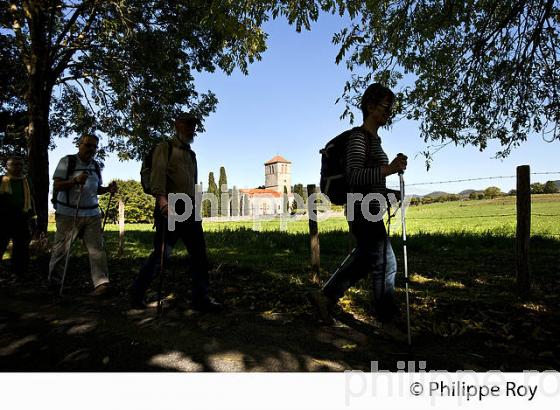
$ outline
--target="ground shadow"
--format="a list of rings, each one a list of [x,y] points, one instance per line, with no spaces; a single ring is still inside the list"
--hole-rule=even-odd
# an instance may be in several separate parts
[[[560,323],[557,310],[559,294],[557,257],[560,241],[535,237],[531,255],[534,283],[532,297],[520,300],[514,292],[514,243],[512,238],[489,235],[417,235],[409,238],[408,246],[411,275],[411,317],[414,345],[411,351],[404,341],[395,341],[383,333],[369,313],[369,287],[366,280],[350,291],[339,304],[340,314],[335,326],[319,326],[304,293],[319,286],[310,282],[308,235],[279,232],[257,232],[242,230],[210,232],[206,236],[212,268],[211,275],[213,294],[228,306],[222,315],[201,315],[189,309],[189,277],[184,271],[189,262],[185,252],[180,246],[167,272],[164,285],[167,302],[162,318],[156,318],[156,310],[138,311],[129,309],[125,291],[150,250],[151,231],[128,232],[124,255],[116,256],[117,233],[109,232],[106,237],[112,281],[119,294],[102,302],[90,296],[88,262],[81,247],[73,258],[64,299],[56,298],[44,288],[44,264],[48,255],[34,254],[30,279],[12,278],[4,268],[0,273],[0,369],[12,371],[317,371],[369,370],[374,360],[380,368],[397,371],[399,360],[426,361],[427,369],[474,370],[500,369],[509,371],[558,369]],[[347,232],[321,233],[322,278],[326,279],[344,256],[348,245]],[[397,296],[404,310],[404,283],[399,271]],[[394,237],[393,244],[402,267],[401,241]]]

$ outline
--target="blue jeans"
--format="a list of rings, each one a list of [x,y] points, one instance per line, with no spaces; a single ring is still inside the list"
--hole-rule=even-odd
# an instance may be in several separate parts
[[[334,300],[341,298],[346,290],[356,284],[359,280],[367,277],[371,273],[373,293],[373,305],[381,321],[390,321],[396,312],[394,301],[395,280],[397,267],[396,258],[389,239],[387,235],[383,221],[373,222],[368,221],[363,218],[357,217],[353,222],[349,222],[350,230],[356,239],[357,246],[323,287],[323,293],[328,297]]]

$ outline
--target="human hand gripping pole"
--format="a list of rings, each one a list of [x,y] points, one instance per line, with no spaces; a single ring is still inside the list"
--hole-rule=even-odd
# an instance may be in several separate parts
[[[404,204],[405,194],[404,171],[400,170],[398,173],[400,181],[401,205],[401,214],[402,232],[403,240],[404,262],[405,287],[406,293],[406,306],[407,328],[407,335],[408,345],[411,346],[411,338],[410,315],[409,292],[409,283],[408,270],[407,257],[406,234],[406,217],[405,212],[406,212]],[[397,155],[403,155],[401,152]]]

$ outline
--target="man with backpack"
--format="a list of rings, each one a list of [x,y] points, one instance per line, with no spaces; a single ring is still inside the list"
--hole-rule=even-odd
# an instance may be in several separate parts
[[[32,185],[29,179],[24,173],[24,162],[23,158],[16,156],[10,156],[7,160],[6,164],[7,174],[0,177],[0,217],[2,221],[2,228],[0,231],[0,262],[10,239],[13,241],[12,264],[14,273],[20,278],[26,274],[29,257],[29,244],[31,239],[30,230],[30,226],[31,218],[35,215],[34,211],[32,195]]]
[[[169,212],[168,195],[172,193],[186,194],[194,206],[197,177],[197,165],[196,156],[191,147],[199,120],[194,114],[182,113],[175,120],[176,136],[169,141],[162,142],[145,158],[141,171],[142,183],[145,191],[157,199],[154,213],[156,230],[153,251],[139,273],[129,290],[129,298],[133,308],[145,308],[145,293],[156,276],[160,275],[160,289],[166,264],[177,241],[181,239],[189,252],[191,263],[190,269],[192,278],[192,307],[202,312],[219,312],[223,306],[208,296],[209,286],[208,264],[205,240],[201,221],[196,219],[194,211],[185,221],[175,223],[175,230],[169,230],[167,220]],[[185,210],[185,201],[176,201],[175,214],[182,214]]]
[[[359,200],[346,204],[350,230],[356,240],[356,247],[326,283],[320,291],[310,292],[309,297],[324,322],[332,323],[332,311],[339,298],[359,280],[372,274],[373,288],[373,304],[378,318],[384,327],[390,328],[397,311],[393,300],[396,269],[396,259],[382,219],[384,208],[378,200],[366,201],[365,197],[369,194],[387,195],[386,176],[405,171],[407,164],[407,157],[401,153],[389,163],[387,156],[382,148],[378,130],[388,123],[395,97],[392,91],[378,83],[369,86],[363,94],[360,105],[363,115],[363,124],[344,133],[332,140],[323,150],[321,184],[321,189],[334,203],[347,202],[348,194],[363,194],[366,205]],[[338,165],[339,170],[329,172]]]
[[[107,193],[117,193],[117,186],[115,182],[106,187],[102,186],[102,179],[99,164],[95,161],[94,156],[98,148],[99,138],[92,134],[84,134],[79,141],[79,153],[63,157],[59,162],[53,176],[53,203],[55,207],[56,231],[54,244],[49,266],[49,276],[51,286],[56,287],[63,278],[63,263],[75,239],[81,237],[88,251],[91,273],[94,289],[94,295],[99,296],[110,294],[111,289],[109,284],[107,258],[104,248],[101,213],[99,209],[97,196]]]

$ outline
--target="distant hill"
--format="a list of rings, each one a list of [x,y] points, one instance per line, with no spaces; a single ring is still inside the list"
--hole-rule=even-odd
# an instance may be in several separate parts
[[[482,190],[467,189],[467,190],[460,191],[458,195],[465,197],[469,197],[472,193],[478,194],[482,193],[483,195],[484,191]]]
[[[445,195],[449,195],[449,193],[441,191],[434,191],[434,192],[424,195],[424,197],[430,197],[434,199],[438,198]]]
[[[560,180],[558,180],[554,181],[554,182],[559,189],[560,189]]]

